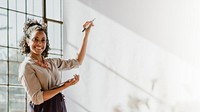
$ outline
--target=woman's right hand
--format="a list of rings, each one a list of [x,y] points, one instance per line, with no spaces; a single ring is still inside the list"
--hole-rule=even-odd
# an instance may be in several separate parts
[[[76,74],[75,73],[74,78],[67,80],[63,86],[67,88],[68,87],[76,84],[79,80],[79,75]]]

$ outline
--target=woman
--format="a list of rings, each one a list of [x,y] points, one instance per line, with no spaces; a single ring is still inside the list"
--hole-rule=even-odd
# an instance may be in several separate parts
[[[85,55],[88,38],[89,33],[91,28],[94,24],[90,21],[87,22],[82,26],[85,27],[89,24],[90,24],[88,28],[85,31],[85,33],[82,45],[79,53],[76,59],[71,59],[65,60],[58,58],[46,58],[48,55],[48,51],[50,50],[48,37],[47,34],[47,25],[44,23],[40,24],[37,20],[29,19],[25,24],[24,29],[23,27],[24,33],[24,35],[22,41],[20,42],[21,52],[22,54],[26,54],[26,56],[24,60],[20,65],[19,70],[19,79],[21,82],[30,99],[30,108],[29,112],[67,112],[63,96],[61,92],[62,91],[67,88],[75,84],[79,81],[79,75],[75,74],[73,78],[69,80],[68,80],[63,84],[61,86],[55,87],[61,83],[61,77],[59,73],[59,71],[63,70],[67,70],[78,67],[78,66],[82,64]]]

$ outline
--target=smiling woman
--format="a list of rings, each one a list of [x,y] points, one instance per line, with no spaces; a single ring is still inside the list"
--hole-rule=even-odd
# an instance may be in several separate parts
[[[64,96],[61,92],[65,89],[75,84],[79,81],[79,75],[75,74],[73,78],[68,80],[62,85],[55,88],[53,88],[61,83],[61,75],[60,77],[59,71],[72,69],[80,66],[83,60],[85,55],[88,37],[92,25],[94,24],[91,22],[86,22],[83,26],[83,27],[89,24],[89,27],[85,30],[85,34],[83,43],[79,53],[78,54],[77,58],[72,59],[50,58],[45,58],[48,57],[48,51],[50,50],[48,38],[46,28],[47,30],[47,25],[44,23],[39,23],[38,21],[31,19],[27,19],[29,20],[25,23],[24,30],[24,35],[22,41],[20,42],[21,52],[22,54],[26,54],[26,56],[24,60],[20,65],[19,70],[19,79],[29,97],[30,101],[29,105],[30,109],[28,112],[67,112],[65,104]]]
[[[44,110],[50,112],[66,112],[66,110],[65,103],[63,99],[63,94],[62,96],[61,91],[68,87],[77,83],[79,79],[79,75],[74,75],[74,76],[73,80],[71,80],[65,83],[62,87],[51,90],[52,86],[54,86],[61,82],[60,73],[59,75],[59,70],[70,69],[74,68],[79,66],[79,62],[75,59],[70,60],[52,59],[46,59],[44,58],[48,56],[49,47],[49,43],[46,29],[47,25],[44,23],[39,23],[39,22],[35,20],[30,19],[25,23],[24,30],[24,35],[22,40],[20,44],[22,54],[26,54],[27,56],[20,66],[19,71],[19,79],[24,87],[27,93],[30,98],[30,109],[32,109],[28,111],[38,112],[42,112],[42,110]],[[57,102],[57,105],[52,104]]]

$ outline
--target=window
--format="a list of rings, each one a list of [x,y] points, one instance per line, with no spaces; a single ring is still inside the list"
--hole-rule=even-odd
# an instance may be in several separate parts
[[[18,69],[19,65],[25,57],[21,55],[19,48],[19,42],[23,34],[23,26],[25,21],[29,18],[33,18],[38,20],[42,20],[43,18],[47,21],[48,27],[48,35],[50,42],[51,51],[50,52],[49,57],[62,57],[63,55],[62,48],[63,50],[62,41],[62,29],[63,25],[62,18],[62,0],[6,0],[0,0],[0,21],[1,19],[0,26],[0,64],[0,106],[0,112],[26,112],[27,108],[27,96],[23,88],[18,80]]]

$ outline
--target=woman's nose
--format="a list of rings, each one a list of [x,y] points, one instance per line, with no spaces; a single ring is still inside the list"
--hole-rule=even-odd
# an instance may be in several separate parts
[[[42,41],[38,41],[37,43],[38,45],[42,45],[43,42]]]

